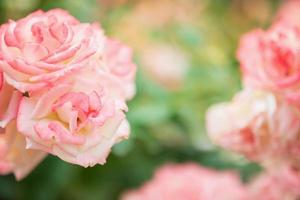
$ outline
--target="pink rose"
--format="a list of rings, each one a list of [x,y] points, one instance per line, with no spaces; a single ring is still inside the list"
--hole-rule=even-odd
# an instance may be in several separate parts
[[[129,136],[129,125],[124,114],[127,110],[126,100],[133,97],[135,90],[134,80],[137,67],[132,62],[132,53],[130,49],[118,42],[106,38],[99,27],[95,25],[85,24],[79,22],[63,10],[56,9],[46,12],[38,11],[16,22],[11,21],[0,28],[0,57],[1,87],[4,78],[4,84],[2,88],[4,99],[4,104],[0,109],[0,123],[3,127],[17,116],[17,130],[26,140],[26,148],[39,150],[53,154],[68,162],[86,167],[98,164],[104,164],[112,146],[116,143]],[[7,108],[7,113],[3,111]]]
[[[253,160],[262,162],[267,166],[272,166],[276,162],[284,163],[288,162],[292,162],[300,155],[299,148],[300,124],[299,111],[287,102],[268,92],[256,90],[244,90],[239,93],[233,98],[232,102],[226,103],[221,103],[213,106],[207,111],[206,124],[207,130],[210,137],[216,144],[228,149],[241,153]]]
[[[27,92],[30,94],[35,91],[58,84],[58,81],[66,78],[71,74],[77,71],[87,65],[91,57],[99,57],[104,48],[105,38],[101,30],[95,25],[85,23],[81,23],[64,11],[59,9],[55,9],[47,12],[39,11],[35,12],[24,18],[17,21],[10,21],[6,24],[2,25],[0,29],[0,68],[4,73],[4,79],[12,86],[24,93]]]
[[[260,200],[295,200],[300,198],[300,170],[289,166],[284,167],[271,170],[262,174],[253,180],[248,186],[251,199]]]
[[[105,65],[107,65],[111,73],[116,76],[119,80],[124,91],[124,95],[126,99],[130,99],[134,96],[135,92],[135,82],[136,66],[132,61],[132,50],[118,41],[110,39],[107,39],[105,47],[105,57],[104,55],[105,61]]]
[[[97,25],[85,24],[79,22],[63,10],[56,9],[46,12],[38,11],[16,22],[12,21],[0,27],[0,96],[1,100],[0,111],[0,131],[8,135],[7,125],[16,118],[18,133],[14,133],[17,138],[22,138],[24,144],[21,148],[25,147],[26,142],[26,149],[34,149],[53,154],[68,162],[86,167],[98,164],[104,164],[112,146],[116,143],[128,137],[130,129],[125,116],[127,109],[126,100],[133,97],[135,90],[134,80],[137,67],[132,62],[132,53],[129,48],[116,41],[108,39],[103,35],[102,31]],[[7,152],[2,157],[3,163],[8,163]],[[15,171],[9,166],[7,171]]]
[[[300,64],[299,60],[300,52],[300,29],[297,27],[289,26],[283,23],[277,22],[269,31],[257,30],[251,32],[242,37],[237,55],[242,67],[243,77],[245,86],[270,90],[284,96],[286,99],[299,105],[300,93]]]
[[[119,141],[128,137],[129,133],[129,126],[125,118],[124,113],[127,109],[120,82],[115,79],[114,75],[102,69],[99,64],[100,60],[94,60],[69,79],[71,80],[55,86],[47,91],[43,90],[29,97],[23,97],[20,105],[18,117],[18,129],[26,138],[28,148],[33,149],[37,149],[48,152],[59,157],[65,161],[86,167],[93,166],[98,163],[104,164],[112,146]]]
[[[27,150],[25,146],[26,146],[25,138],[20,134],[19,134],[17,130],[15,121],[11,121],[7,126],[4,133],[0,133],[0,174],[3,175],[11,173],[14,173],[17,180],[24,178],[46,155],[46,153],[39,151],[31,150]]]
[[[165,165],[156,171],[154,177],[139,189],[130,191],[124,194],[121,199],[124,200],[188,200],[242,200],[246,199],[246,190],[242,185],[237,175],[231,172],[219,172],[199,166],[196,164],[189,163],[178,165],[173,164]]]

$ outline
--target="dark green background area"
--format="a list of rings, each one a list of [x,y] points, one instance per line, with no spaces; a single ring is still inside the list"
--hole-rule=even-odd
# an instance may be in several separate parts
[[[171,90],[167,89],[148,76],[142,68],[140,48],[134,48],[134,58],[139,68],[137,76],[137,95],[129,104],[129,111],[127,115],[132,131],[129,139],[116,145],[104,166],[99,165],[87,169],[67,163],[53,156],[48,156],[30,175],[20,182],[16,182],[13,175],[0,177],[0,199],[27,199],[38,200],[67,199],[77,200],[102,199],[106,200],[117,199],[121,193],[128,189],[137,187],[150,178],[156,168],[167,162],[194,162],[217,169],[233,169],[239,171],[244,182],[260,171],[260,167],[237,155],[227,152],[212,145],[207,137],[204,122],[205,112],[209,106],[215,103],[228,100],[241,88],[239,68],[235,55],[239,37],[244,33],[256,27],[267,27],[271,22],[281,1],[268,0],[264,5],[261,0],[254,0],[248,7],[243,6],[247,0],[186,0],[192,5],[201,4],[206,5],[193,12],[199,12],[199,18],[192,18],[187,22],[173,20],[165,26],[149,26],[145,34],[141,36],[141,42],[171,44],[186,54],[190,65],[181,88],[177,90]],[[81,21],[86,22],[97,21],[101,23],[107,34],[119,38],[130,46],[134,41],[123,37],[127,27],[121,27],[120,21],[127,17],[135,14],[135,9],[142,1],[137,0],[121,3],[117,0],[107,1],[93,0],[0,0],[0,20],[3,24],[9,19],[17,19],[25,16],[36,9],[48,10],[52,8],[62,8],[67,10]],[[252,10],[262,8],[263,16],[252,15]],[[178,1],[169,1],[176,5]]]

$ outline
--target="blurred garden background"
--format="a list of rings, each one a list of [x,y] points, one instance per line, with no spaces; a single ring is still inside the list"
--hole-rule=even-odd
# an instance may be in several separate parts
[[[136,62],[138,66],[137,85],[137,94],[133,100],[129,102],[129,111],[127,115],[132,129],[130,138],[116,145],[104,166],[99,165],[87,169],[67,163],[53,156],[49,156],[24,180],[17,183],[13,175],[0,177],[0,199],[31,199],[35,200],[70,199],[98,199],[116,199],[126,190],[137,187],[150,178],[155,170],[163,164],[171,162],[178,163],[191,161],[217,169],[233,169],[239,171],[243,180],[246,181],[260,171],[260,167],[240,156],[223,150],[213,145],[207,138],[204,121],[206,109],[212,104],[230,99],[241,87],[240,81],[239,66],[235,56],[238,41],[241,35],[256,27],[266,27],[271,23],[283,1],[275,0],[95,0],[0,0],[0,19],[2,24],[11,19],[18,19],[38,9],[48,10],[54,8],[62,8],[67,10],[82,22],[100,22],[107,35],[120,40],[133,48]]]

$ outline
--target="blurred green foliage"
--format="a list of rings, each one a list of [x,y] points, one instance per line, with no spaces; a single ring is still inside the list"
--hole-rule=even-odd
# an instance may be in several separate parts
[[[281,2],[272,0],[265,1],[255,0],[180,0],[149,1],[137,0],[5,0],[0,0],[0,19],[3,24],[9,19],[18,19],[37,9],[46,10],[59,7],[65,9],[82,21],[86,22],[99,21],[108,35],[118,38],[134,48],[135,54],[135,60],[139,68],[137,76],[137,95],[129,104],[130,110],[127,115],[131,125],[132,131],[130,139],[115,146],[105,165],[86,169],[66,163],[55,157],[49,155],[27,178],[17,183],[12,175],[0,177],[0,199],[31,199],[35,200],[68,199],[117,199],[121,193],[130,188],[137,187],[152,176],[154,170],[161,165],[168,162],[187,162],[191,161],[218,169],[233,169],[238,170],[245,181],[260,170],[259,166],[248,162],[243,158],[218,148],[211,144],[206,135],[204,121],[206,109],[212,104],[230,99],[234,93],[240,89],[240,76],[235,54],[240,35],[256,27],[265,27],[271,22],[275,12]],[[147,74],[143,67],[142,54],[149,45],[162,43],[179,49],[185,54],[189,64],[189,68],[185,74],[180,88],[175,90],[167,88]],[[153,10],[163,2],[166,10],[157,11]]]

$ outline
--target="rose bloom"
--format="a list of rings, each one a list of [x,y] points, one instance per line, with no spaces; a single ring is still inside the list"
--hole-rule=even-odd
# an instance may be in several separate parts
[[[21,101],[17,120],[18,122],[18,129],[26,138],[28,148],[42,150],[57,156],[66,161],[86,167],[93,166],[98,163],[104,164],[112,146],[117,142],[128,137],[129,133],[129,126],[124,113],[127,109],[121,87],[119,82],[115,81],[113,74],[103,71],[99,60],[94,60],[77,74],[73,76],[67,81],[54,87],[47,91],[42,91],[30,97],[23,97]]]
[[[240,61],[243,74],[243,80],[246,87],[251,87],[271,90],[282,95],[290,101],[299,105],[300,93],[300,64],[299,60],[300,52],[300,29],[295,26],[291,26],[285,23],[280,23],[278,22],[269,29],[270,30],[264,31],[259,29],[251,32],[243,36],[240,42],[240,45],[237,54],[238,60]]]
[[[231,172],[220,172],[202,167],[196,164],[190,163],[184,164],[169,164],[162,167],[156,171],[154,177],[139,189],[130,191],[124,194],[120,199],[125,200],[184,200],[242,200],[246,199],[246,191],[240,182],[238,176]]]
[[[299,111],[287,102],[271,93],[259,90],[252,90],[246,89],[236,95],[230,103],[222,103],[212,106],[207,112],[206,121],[206,125],[209,137],[213,140],[214,143],[223,147],[243,154],[250,159],[263,162],[267,166],[273,166],[275,161],[279,163],[294,162],[299,155],[299,145],[300,124]]]
[[[17,131],[16,126],[16,122],[12,120],[7,126],[4,133],[0,133],[0,174],[5,175],[13,172],[17,180],[19,180],[25,177],[47,154],[41,151],[31,150],[26,149],[26,142],[24,137]]]
[[[88,63],[91,57],[100,57],[100,53],[103,51],[105,38],[100,28],[93,24],[81,23],[64,11],[59,9],[55,9],[47,12],[37,11],[20,20],[16,21],[11,20],[7,23],[1,26],[0,31],[0,68],[4,73],[5,80],[11,85],[23,93],[27,92],[31,93],[38,90],[55,85],[59,81],[82,68]]]
[[[273,170],[266,172],[260,175],[251,182],[248,186],[249,194],[251,198],[257,200],[296,200],[300,198],[300,170],[289,166],[285,166],[285,167],[273,169]]]
[[[16,22],[11,21],[1,27],[0,34],[1,39],[0,52],[0,70],[2,70],[6,82],[24,94],[18,107],[17,122],[17,129],[26,138],[26,148],[39,150],[53,154],[68,162],[86,167],[98,164],[104,164],[112,146],[129,135],[129,126],[124,114],[127,110],[126,100],[133,97],[135,90],[134,80],[136,68],[132,61],[132,52],[128,47],[114,40],[106,39],[98,25],[84,24],[79,22],[63,10],[56,9],[46,12],[38,11]]]

